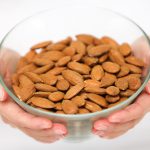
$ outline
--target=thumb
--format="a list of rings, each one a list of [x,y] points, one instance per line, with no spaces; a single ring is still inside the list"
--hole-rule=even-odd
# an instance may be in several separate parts
[[[0,100],[1,102],[6,100],[8,95],[7,94],[1,84],[0,86]]]

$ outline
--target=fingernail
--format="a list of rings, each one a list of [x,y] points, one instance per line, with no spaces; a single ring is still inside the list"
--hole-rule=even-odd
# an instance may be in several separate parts
[[[0,101],[3,101],[4,97],[5,94],[2,86],[0,84]]]
[[[118,123],[121,122],[121,119],[117,117],[113,116],[114,117],[111,117],[109,121],[112,122]]]
[[[97,130],[101,130],[105,131],[109,129],[108,128],[106,125],[102,124],[98,125],[96,127]]]
[[[55,129],[55,133],[61,135],[65,135],[66,134],[65,131],[64,131],[60,129]]]

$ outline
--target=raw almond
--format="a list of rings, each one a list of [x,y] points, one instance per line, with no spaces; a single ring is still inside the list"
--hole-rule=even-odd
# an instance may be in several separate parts
[[[65,91],[68,90],[68,89],[70,85],[68,81],[64,79],[62,79],[58,81],[56,85],[57,89],[61,91]]]
[[[108,54],[105,54],[99,58],[99,63],[101,63],[105,62],[108,58]]]
[[[84,88],[85,91],[91,93],[99,94],[102,95],[106,94],[106,90],[103,88],[102,88],[95,86],[88,86]]]
[[[82,59],[84,63],[88,65],[88,66],[92,66],[96,64],[98,62],[98,58],[85,56],[86,57],[82,57],[84,58]]]
[[[30,99],[32,103],[33,104],[38,107],[43,108],[48,108],[46,109],[53,108],[55,107],[55,104],[47,99],[46,98],[38,97],[33,97]]]
[[[75,103],[78,107],[84,106],[85,104],[85,100],[83,96],[76,96],[70,100]]]
[[[108,45],[97,45],[99,46],[95,46],[89,49],[88,50],[88,55],[92,57],[95,56],[100,56],[106,53],[110,50],[110,46]]]
[[[84,45],[85,44],[80,41],[74,41],[71,43],[71,47],[75,48],[76,52],[80,54],[85,55],[86,51],[86,46]]]
[[[108,104],[104,97],[103,97],[99,95],[90,93],[91,94],[87,94],[87,97],[93,102],[103,107],[107,107],[108,105]]]
[[[65,67],[56,67],[52,69],[47,72],[47,74],[49,74],[58,75],[62,73],[62,71],[66,69]]]
[[[103,69],[109,73],[115,73],[119,72],[120,68],[121,67],[117,64],[112,62],[104,62],[102,65]]]
[[[38,68],[33,71],[33,73],[38,74],[42,74],[46,72],[52,68],[52,67],[51,63],[50,65],[46,65]]]
[[[65,44],[59,43],[53,43],[55,44],[48,45],[46,48],[46,50],[51,51],[58,51],[62,50],[67,46]]]
[[[128,56],[130,57],[126,57],[125,60],[127,63],[137,66],[141,67],[145,66],[145,63],[140,59],[133,56]]]
[[[92,112],[95,112],[103,110],[102,109],[100,106],[92,102],[88,101],[87,100],[85,107],[86,109]]]
[[[90,68],[90,67],[84,64],[76,62],[69,62],[68,65],[69,68],[81,74],[89,74]]]
[[[53,92],[57,91],[57,88],[54,87],[46,84],[37,83],[36,85],[35,83],[35,88],[40,91],[47,92]]]
[[[142,69],[136,66],[129,64],[125,64],[129,69],[131,73],[140,74],[142,73]]]
[[[75,96],[84,88],[84,84],[82,83],[78,83],[77,85],[70,87],[70,88],[66,93],[64,97],[64,99],[70,99]]]
[[[127,43],[123,43],[123,44],[119,46],[119,50],[122,55],[124,56],[128,56],[130,54],[132,50],[129,44]]]
[[[83,77],[78,73],[74,71],[67,69],[69,70],[64,70],[62,73],[63,77],[73,85],[75,85],[79,83],[82,83],[83,81]]]
[[[102,67],[99,65],[97,65],[93,67],[91,71],[91,78],[94,80],[101,80],[104,75],[104,71]]]
[[[96,80],[88,79],[89,80],[84,80],[84,84],[85,82],[84,86],[87,87],[92,87],[90,86],[95,87],[93,86],[99,87],[100,86],[100,82]]]
[[[70,56],[67,56],[63,57],[59,60],[58,61],[56,64],[56,66],[65,66],[71,59],[71,57]]]
[[[61,111],[62,109],[62,104],[63,103],[59,102],[55,104],[55,109]]]
[[[35,58],[31,61],[36,65],[39,66],[51,65],[52,68],[54,66],[54,62],[50,60],[42,58],[37,58],[39,57]]]
[[[64,95],[64,93],[59,91],[55,92],[54,92],[50,94],[48,98],[52,101],[55,102],[57,102],[63,99]]]
[[[117,76],[118,77],[122,77],[128,75],[130,71],[128,67],[124,65],[123,64],[120,68],[120,70]]]
[[[134,94],[135,91],[128,89],[125,91],[121,91],[120,94],[122,96],[128,97]]]
[[[34,95],[35,96],[39,97],[48,98],[48,96],[49,96],[51,92],[44,92],[38,91],[40,92],[35,92]]]
[[[113,103],[118,101],[120,98],[120,96],[114,96],[106,95],[105,100],[106,98],[106,101],[110,102],[108,103]]]
[[[93,38],[95,37],[89,34],[79,34],[75,36],[77,37],[76,38],[80,41],[88,45],[91,44],[93,44],[95,38]]]
[[[115,96],[119,94],[120,92],[119,88],[114,86],[111,86],[106,88],[106,93],[112,96]]]
[[[47,47],[47,46],[52,44],[52,41],[43,41],[45,42],[41,42],[37,44],[36,44],[30,48],[33,49],[31,50],[43,48]]]
[[[138,90],[136,89],[140,88],[141,84],[141,80],[140,79],[135,77],[132,77],[128,79],[129,87],[130,90]]]
[[[72,61],[80,61],[83,56],[83,55],[79,53],[80,54],[77,54],[73,56],[72,57]]]
[[[79,114],[85,114],[90,113],[87,109],[83,108],[79,108]]]
[[[117,81],[115,83],[116,87],[117,87],[121,90],[126,90],[128,87],[128,81],[127,83],[126,79],[122,78],[121,78],[117,79]]]
[[[68,100],[63,100],[62,105],[62,107],[63,111],[67,114],[76,114],[78,111],[78,106],[77,108],[76,103],[75,105],[72,101]]]
[[[57,76],[56,76],[52,74],[41,74],[40,76],[42,80],[45,84],[51,85],[55,85],[57,81]]]
[[[74,47],[68,46],[70,47],[66,47],[62,52],[66,55],[69,56],[73,56],[75,54],[76,50]]]

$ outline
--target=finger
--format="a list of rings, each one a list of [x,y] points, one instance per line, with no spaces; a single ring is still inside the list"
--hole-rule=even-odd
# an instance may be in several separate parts
[[[3,122],[10,125],[11,127],[15,128],[17,127],[6,118],[2,116],[1,117]]]
[[[0,101],[5,101],[8,97],[8,96],[3,87],[2,86],[1,84],[0,86]]]
[[[150,81],[149,81],[146,86],[145,89],[145,90],[149,95],[150,93]]]
[[[24,127],[32,129],[42,129],[51,128],[52,126],[52,122],[49,120],[45,118],[39,117],[37,117],[26,112],[17,105],[17,104],[10,100],[8,100],[4,102],[0,102],[0,113],[14,124],[19,127]]]
[[[56,123],[53,123],[53,127],[50,129],[36,130],[34,130],[26,128],[19,128],[24,131],[25,131],[29,134],[36,137],[48,137],[52,136],[50,137],[64,135],[64,137],[67,133],[67,131],[64,125]]]
[[[126,122],[137,119],[143,116],[147,111],[150,107],[150,96],[148,94],[144,93],[142,94],[137,98],[136,102],[132,104],[124,109],[116,112],[112,114],[108,117],[109,122],[120,123]]]

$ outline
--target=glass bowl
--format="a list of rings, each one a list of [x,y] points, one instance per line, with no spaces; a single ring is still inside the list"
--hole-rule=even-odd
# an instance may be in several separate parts
[[[21,101],[16,97],[12,91],[11,86],[7,85],[3,78],[3,73],[0,74],[0,83],[5,89],[13,100],[25,110],[30,113],[38,116],[42,116],[48,118],[54,122],[62,123],[66,125],[68,129],[68,134],[65,140],[72,142],[80,142],[89,139],[92,135],[91,131],[93,122],[100,118],[106,117],[113,112],[121,109],[125,107],[134,101],[137,96],[141,93],[149,79],[150,75],[150,49],[149,45],[150,40],[144,31],[135,23],[131,20],[119,14],[112,11],[101,8],[98,8],[94,6],[87,7],[85,6],[68,6],[70,7],[65,7],[48,10],[38,13],[24,20],[18,24],[5,36],[0,45],[0,56],[1,64],[0,69],[7,59],[8,48],[17,52],[21,55],[24,55],[30,48],[34,44],[45,40],[52,40],[57,41],[63,39],[68,36],[73,36],[80,33],[85,33],[94,35],[100,37],[105,35],[109,36],[113,38],[120,43],[124,42],[128,42],[130,44],[134,43],[137,48],[133,53],[138,57],[139,57],[145,61],[147,65],[144,69],[143,77],[143,82],[140,88],[130,97],[125,101],[111,108],[98,112],[88,114],[78,115],[71,115],[57,114],[44,111],[34,108],[28,105]],[[140,37],[145,41],[146,49],[138,48],[140,46],[139,42],[133,42]],[[10,66],[11,71],[14,71],[15,66]],[[11,59],[8,61],[12,61]]]

